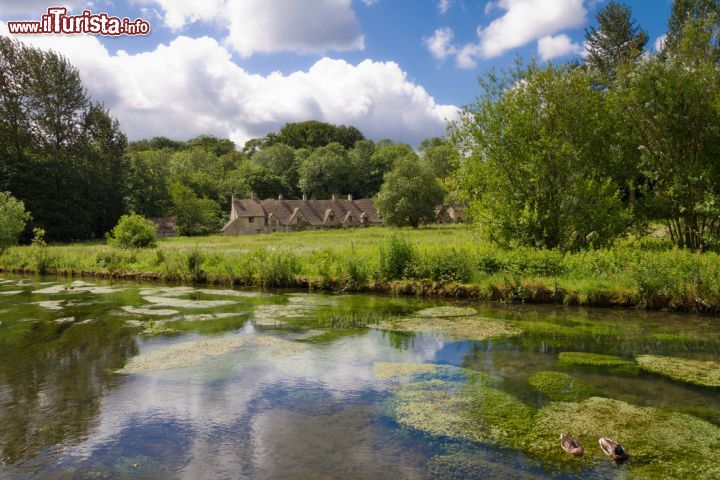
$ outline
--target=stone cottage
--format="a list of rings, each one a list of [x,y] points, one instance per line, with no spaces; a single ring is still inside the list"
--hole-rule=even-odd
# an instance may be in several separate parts
[[[300,200],[286,200],[281,196],[275,200],[259,200],[252,194],[250,199],[242,199],[232,198],[230,219],[221,232],[225,236],[306,230],[321,230],[335,228],[347,228],[377,226],[383,225],[382,218],[375,207],[373,199],[353,199],[352,195],[340,199],[336,194],[329,200],[310,200],[305,196]]]

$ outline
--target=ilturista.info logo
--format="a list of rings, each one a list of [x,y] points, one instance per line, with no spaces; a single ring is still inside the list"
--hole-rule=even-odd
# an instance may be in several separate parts
[[[9,34],[66,34],[70,35],[79,34],[87,34],[108,36],[137,35],[148,35],[151,29],[148,21],[139,18],[134,20],[112,16],[105,13],[93,13],[89,10],[85,10],[79,15],[68,15],[66,7],[50,7],[39,21],[7,21]]]

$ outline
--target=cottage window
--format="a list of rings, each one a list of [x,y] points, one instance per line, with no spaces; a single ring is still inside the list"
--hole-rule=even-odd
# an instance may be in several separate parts
[[[254,223],[255,218],[253,217],[249,217],[248,220],[249,223]]]

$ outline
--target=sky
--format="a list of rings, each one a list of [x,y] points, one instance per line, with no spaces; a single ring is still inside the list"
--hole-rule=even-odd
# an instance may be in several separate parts
[[[205,133],[231,139],[241,146],[245,141],[277,130],[287,122],[317,120],[356,126],[371,139],[388,138],[417,145],[422,139],[444,134],[448,120],[456,119],[459,109],[473,102],[480,92],[477,80],[492,69],[499,70],[510,67],[518,56],[525,61],[560,62],[583,58],[585,29],[595,23],[595,15],[607,0],[121,0],[63,0],[52,4],[41,0],[1,0],[0,5],[0,34],[8,36],[7,20],[37,20],[49,6],[67,6],[72,14],[83,10],[150,21],[152,32],[146,36],[105,37],[89,35],[21,35],[21,41],[64,54],[79,70],[88,94],[108,108],[131,140],[160,136],[183,140]],[[652,50],[665,33],[672,0],[626,0],[641,27],[648,32]]]

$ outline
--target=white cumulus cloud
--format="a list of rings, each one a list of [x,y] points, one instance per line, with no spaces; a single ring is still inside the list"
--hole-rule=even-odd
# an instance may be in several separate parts
[[[569,55],[581,55],[584,51],[584,46],[573,42],[570,37],[564,34],[553,36],[548,36],[541,38],[538,42],[538,52],[542,60],[547,61],[552,59]]]
[[[656,39],[654,43],[654,49],[657,53],[663,50],[667,41],[667,34],[663,34]]]
[[[408,80],[406,74],[396,63],[367,60],[354,65],[342,60],[323,58],[306,70],[287,74],[275,73],[265,76],[250,73],[233,62],[230,51],[216,40],[208,37],[196,38],[181,36],[150,51],[134,54],[119,51],[113,55],[93,36],[35,36],[21,39],[40,48],[56,50],[65,55],[80,71],[84,84],[94,99],[102,101],[120,121],[123,129],[132,140],[160,135],[183,140],[204,133],[230,138],[241,145],[249,138],[262,136],[288,122],[315,119],[338,124],[353,124],[373,139],[390,138],[415,144],[425,138],[444,133],[446,119],[456,119],[458,110],[455,106],[438,104],[422,87]],[[0,33],[7,34],[7,26],[0,21]]]
[[[439,10],[441,14],[445,14],[450,8],[452,4],[452,0],[439,0],[438,3],[438,10]]]
[[[227,33],[224,43],[245,57],[256,53],[277,52],[320,53],[331,51],[363,50],[364,40],[351,0],[315,0],[308,2],[293,0],[206,0],[199,2],[192,0],[141,0],[142,4],[159,6],[163,13],[162,17],[165,24],[176,31],[193,22],[202,22],[220,25]],[[377,0],[366,0],[365,4],[370,5]]]
[[[563,30],[580,27],[587,22],[587,11],[583,0],[498,0],[486,4],[486,13],[489,14],[497,10],[505,12],[486,26],[477,27],[477,41],[468,43],[462,46],[448,46],[454,50],[458,67],[463,68],[472,68],[476,66],[477,60],[497,57],[509,51],[526,45],[531,42],[542,39],[544,52],[551,54],[559,50],[567,35],[552,36]],[[579,53],[575,45],[573,50],[569,50],[564,54]]]
[[[453,30],[449,28],[442,28],[436,30],[432,37],[424,39],[424,43],[434,58],[441,60],[443,60],[456,53],[456,49],[452,43],[454,36]]]

